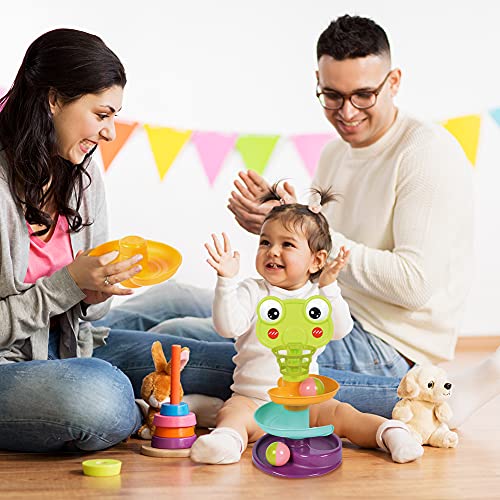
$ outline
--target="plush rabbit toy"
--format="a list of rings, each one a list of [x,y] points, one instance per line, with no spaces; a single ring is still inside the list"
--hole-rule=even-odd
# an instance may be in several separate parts
[[[395,406],[392,413],[392,418],[405,422],[416,439],[423,445],[428,444],[435,447],[452,448],[456,447],[458,443],[458,435],[449,429],[448,422],[453,414],[446,400],[452,395],[452,385],[443,369],[433,365],[414,366],[401,380],[397,393],[402,399]]]
[[[145,424],[138,430],[138,435],[144,439],[151,439],[155,429],[153,422],[154,415],[159,412],[161,405],[170,400],[171,377],[171,367],[170,362],[167,362],[160,341],[155,341],[152,345],[152,356],[155,368],[155,371],[147,375],[143,380],[140,394],[149,407],[147,412]],[[189,349],[186,347],[181,349],[180,369],[182,370],[189,360]],[[180,396],[183,397],[182,386]]]

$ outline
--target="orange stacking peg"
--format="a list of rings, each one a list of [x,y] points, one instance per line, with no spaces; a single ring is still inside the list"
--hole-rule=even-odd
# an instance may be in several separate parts
[[[171,346],[171,387],[170,404],[174,405],[178,405],[180,402],[180,360],[181,346],[175,344]]]
[[[185,457],[189,456],[192,444],[197,438],[195,431],[196,417],[194,413],[190,412],[187,404],[181,401],[182,388],[180,383],[181,361],[181,354],[182,350],[180,345],[171,345],[171,360],[165,367],[165,373],[170,376],[170,401],[161,404],[160,412],[154,412],[152,424],[155,428],[151,441],[151,445],[142,445],[141,450],[142,454],[154,457]],[[182,360],[182,367],[187,363],[189,356],[189,350]],[[161,346],[160,342],[156,343]]]

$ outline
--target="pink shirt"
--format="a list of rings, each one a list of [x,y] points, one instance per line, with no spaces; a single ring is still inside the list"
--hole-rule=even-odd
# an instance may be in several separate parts
[[[67,265],[73,261],[73,254],[70,237],[68,230],[69,226],[66,216],[60,216],[57,220],[55,229],[50,239],[46,242],[42,241],[38,236],[34,236],[32,228],[28,224],[28,228],[30,237],[30,247],[28,263],[28,267],[25,279],[25,283],[34,283],[39,278],[52,275],[53,273]]]

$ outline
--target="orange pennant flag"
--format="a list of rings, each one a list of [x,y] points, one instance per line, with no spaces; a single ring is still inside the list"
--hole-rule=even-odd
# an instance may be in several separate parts
[[[102,141],[99,144],[103,162],[104,170],[107,171],[111,163],[127,141],[138,124],[137,122],[120,122],[116,121],[115,124],[116,138],[112,141],[108,142]]]

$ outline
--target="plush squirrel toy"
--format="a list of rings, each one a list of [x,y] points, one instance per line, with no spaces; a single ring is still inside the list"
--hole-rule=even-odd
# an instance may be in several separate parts
[[[401,380],[397,393],[403,399],[396,404],[392,413],[392,418],[405,422],[414,436],[420,444],[428,444],[435,447],[452,448],[456,447],[458,443],[458,435],[449,429],[447,424],[451,418],[452,414],[451,409],[446,401],[452,395],[452,384],[448,381],[446,372],[442,369],[433,365],[415,366]]]
[[[162,404],[170,401],[171,377],[171,364],[167,361],[163,351],[160,341],[155,341],[151,348],[155,371],[147,375],[143,380],[141,390],[141,395],[143,399],[149,406],[145,423],[138,431],[138,435],[144,439],[151,439],[155,429],[153,422],[154,415],[159,412]],[[182,371],[189,359],[189,349],[186,347],[181,350],[180,368]],[[181,387],[180,397],[183,398],[183,392]]]

